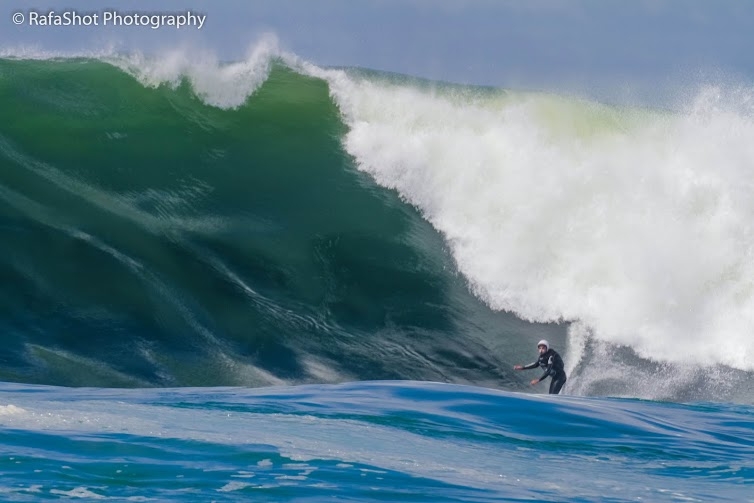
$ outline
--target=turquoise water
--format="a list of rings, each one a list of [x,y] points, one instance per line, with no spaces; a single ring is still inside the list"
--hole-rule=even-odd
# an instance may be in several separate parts
[[[2,499],[13,501],[71,498],[129,501],[672,501],[753,501],[752,341],[754,213],[749,182],[754,159],[752,116],[736,96],[702,90],[684,109],[669,111],[621,108],[574,98],[439,83],[365,70],[316,68],[288,54],[213,67],[113,55],[97,58],[0,59],[0,466]],[[561,396],[548,397],[545,384],[528,386],[538,372],[513,372],[512,365],[531,362],[543,337],[563,355],[569,378]]]
[[[340,143],[346,128],[324,82],[277,66],[245,106],[229,110],[204,105],[186,84],[148,88],[112,65],[88,60],[38,61],[4,60],[0,62],[0,100],[5,120],[0,121],[0,217],[6,237],[1,244],[3,356],[0,378],[13,381],[74,386],[160,386],[255,385],[373,379],[417,379],[475,381],[515,387],[499,349],[498,333],[521,334],[532,325],[493,311],[470,293],[440,237],[417,211],[358,171]],[[556,337],[563,329],[543,327]]]

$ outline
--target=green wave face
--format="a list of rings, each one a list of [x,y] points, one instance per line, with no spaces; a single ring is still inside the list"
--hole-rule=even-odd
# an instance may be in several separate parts
[[[516,335],[533,329],[560,331],[552,327],[535,327],[489,309],[469,293],[438,233],[394,192],[377,186],[367,174],[360,172],[342,146],[346,128],[323,80],[304,76],[278,64],[243,106],[226,110],[206,105],[186,83],[148,87],[109,64],[84,58],[53,61],[0,60],[0,293],[0,329],[3,334],[1,379],[37,383],[96,386],[245,385],[373,379],[428,379],[516,386],[500,368],[509,368],[505,354],[521,346]]]

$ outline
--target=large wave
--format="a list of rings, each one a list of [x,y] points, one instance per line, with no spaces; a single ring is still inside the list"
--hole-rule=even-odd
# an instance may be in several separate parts
[[[139,92],[123,79],[120,89],[131,89],[142,99],[165,103],[185,122],[168,124],[175,137],[190,124],[222,135],[202,138],[195,154],[208,166],[232,152],[218,138],[234,137],[249,152],[272,138],[298,151],[300,185],[266,192],[280,204],[270,219],[263,218],[266,201],[253,208],[231,204],[205,172],[177,167],[189,159],[167,156],[174,178],[179,172],[183,186],[165,191],[148,181],[136,192],[101,193],[101,187],[39,158],[49,140],[35,133],[35,147],[24,148],[4,130],[3,157],[91,202],[107,199],[110,212],[174,232],[175,224],[215,230],[239,221],[263,229],[282,225],[280,219],[303,195],[319,189],[342,204],[324,209],[322,199],[286,221],[292,241],[323,240],[315,254],[342,244],[342,228],[328,239],[310,220],[318,212],[343,224],[351,211],[360,238],[348,245],[366,276],[343,276],[343,261],[323,275],[339,286],[391,290],[397,298],[408,284],[378,274],[386,257],[393,268],[419,270],[427,290],[398,303],[411,312],[434,302],[475,307],[430,335],[437,345],[437,333],[467,334],[471,326],[483,325],[471,339],[484,341],[483,347],[505,351],[500,367],[526,356],[534,339],[549,329],[558,338],[558,325],[522,325],[501,339],[494,327],[500,310],[534,323],[563,323],[570,327],[565,350],[571,374],[568,392],[668,396],[714,396],[729,391],[753,369],[754,289],[751,177],[754,163],[752,98],[748,91],[709,86],[672,111],[619,107],[566,96],[454,85],[364,70],[319,68],[279,49],[273,38],[253,47],[245,61],[223,65],[215,57],[178,50],[158,57],[106,54],[96,58],[127,72],[148,88]],[[442,242],[412,217],[393,228],[363,206],[371,198],[403,218],[411,212],[386,191],[375,192],[371,181],[394,191],[441,234]],[[226,251],[209,256],[202,248],[203,263],[251,296],[258,291],[229,266]],[[287,179],[278,150],[254,165],[254,184],[269,185],[268,177]],[[395,321],[385,322],[384,294],[366,297],[351,322],[358,325],[378,310],[381,330]],[[83,113],[96,102],[93,96],[59,93],[45,92],[58,108],[66,100]],[[72,71],[74,58],[36,64],[34,79]],[[184,211],[202,198],[230,210],[231,219],[214,211]],[[88,241],[127,265],[121,249],[94,235]],[[402,336],[395,347],[380,338],[378,352],[410,353]],[[453,286],[453,294],[436,297],[429,293],[436,278]],[[84,69],[70,78],[68,88],[96,84]],[[4,200],[35,207],[4,183]],[[452,275],[457,268],[477,300],[461,300],[465,285]],[[272,127],[269,136],[250,141],[240,134]],[[146,117],[153,132],[165,130],[157,113]],[[343,158],[318,157],[317,149],[331,152],[344,148]],[[445,366],[433,376],[453,380],[457,373]],[[249,267],[247,251],[235,245],[239,264]],[[380,249],[397,240],[410,254]],[[28,54],[3,64],[17,66],[30,59]],[[337,186],[349,175],[348,198]],[[435,367],[422,348],[415,358]],[[369,180],[348,171],[349,164],[370,176]],[[128,135],[109,124],[114,139]],[[310,310],[314,297],[296,300]],[[28,110],[43,114],[38,99]],[[334,381],[360,374],[331,374]],[[121,79],[110,71],[106,81]],[[208,339],[217,331],[205,326]],[[97,63],[85,59],[85,69]],[[396,334],[407,326],[399,321]]]

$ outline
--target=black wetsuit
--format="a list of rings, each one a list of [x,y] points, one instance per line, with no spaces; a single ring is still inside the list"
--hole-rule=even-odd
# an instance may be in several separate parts
[[[562,358],[554,349],[549,349],[539,357],[537,361],[527,365],[523,366],[523,369],[532,369],[538,366],[544,370],[544,374],[539,380],[540,382],[550,375],[552,378],[549,390],[549,394],[558,394],[565,383],[567,379]]]

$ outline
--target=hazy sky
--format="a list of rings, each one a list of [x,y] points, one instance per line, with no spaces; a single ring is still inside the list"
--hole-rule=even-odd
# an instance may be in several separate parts
[[[0,49],[30,47],[51,51],[97,50],[113,44],[121,50],[157,51],[185,45],[215,52],[222,59],[240,59],[263,33],[276,33],[281,46],[319,65],[360,66],[458,82],[501,86],[569,89],[612,88],[614,95],[624,89],[645,93],[653,89],[708,79],[750,84],[754,81],[754,0],[621,0],[518,0],[218,0],[213,2],[192,0],[111,0],[105,3],[80,0],[4,0],[0,9]],[[29,13],[32,9],[42,15],[50,12],[101,13],[111,9],[123,14],[185,14],[189,10],[206,15],[204,27],[162,28],[100,26],[80,27],[29,26]],[[20,12],[25,20],[16,26],[13,15]]]

